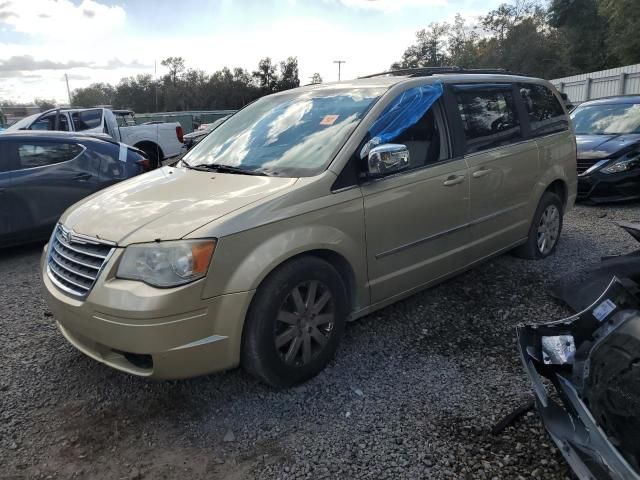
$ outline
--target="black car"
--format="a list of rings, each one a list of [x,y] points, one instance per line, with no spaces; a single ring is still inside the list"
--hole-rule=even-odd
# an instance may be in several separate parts
[[[583,103],[571,113],[577,139],[578,199],[596,202],[606,202],[628,200],[640,198],[640,96],[621,96],[600,99]]]
[[[196,130],[183,136],[183,148],[182,146],[183,153],[189,150],[203,139],[212,131],[216,128],[228,118],[228,116],[224,116],[224,117],[217,119],[211,123],[203,124]]]
[[[112,184],[144,172],[149,169],[149,161],[141,150],[113,141],[110,137],[94,136],[67,132],[31,131],[19,131],[0,133],[0,243],[0,247],[48,238],[60,215],[70,206],[85,197]]]

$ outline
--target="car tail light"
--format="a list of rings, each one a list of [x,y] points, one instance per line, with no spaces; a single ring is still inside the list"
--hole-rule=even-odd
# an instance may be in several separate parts
[[[183,130],[181,126],[177,126],[176,129],[176,134],[179,142],[182,143],[183,143],[184,139],[184,134]]]
[[[145,158],[137,161],[136,162],[141,168],[142,172],[146,172],[150,171],[151,167],[151,160]]]

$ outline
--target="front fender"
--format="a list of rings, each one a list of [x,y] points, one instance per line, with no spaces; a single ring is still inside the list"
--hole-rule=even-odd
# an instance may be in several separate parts
[[[364,226],[361,208],[354,208],[344,204],[308,214],[304,220],[299,217],[263,226],[223,238],[219,240],[204,290],[204,297],[247,291],[257,289],[262,282],[277,266],[298,255],[317,250],[329,251],[342,257],[349,264],[354,275],[354,301],[356,308],[368,306],[369,302],[369,295],[366,274],[366,252],[364,236]],[[331,225],[322,221],[331,220]]]

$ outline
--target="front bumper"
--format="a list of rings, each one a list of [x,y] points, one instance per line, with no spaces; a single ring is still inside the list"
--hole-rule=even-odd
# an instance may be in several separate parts
[[[584,175],[578,176],[578,201],[583,201],[587,200],[596,203],[603,203],[632,200],[640,198],[640,171],[636,170],[612,174],[607,174],[597,171],[588,175]]]
[[[636,303],[619,280],[614,278],[607,289],[595,303],[583,311],[567,319],[546,324],[521,326],[517,328],[518,344],[523,365],[532,382],[537,407],[544,425],[552,439],[579,479],[584,480],[640,480],[640,476],[615,446],[596,420],[584,400],[584,387],[589,371],[589,353],[593,351],[590,342],[606,341],[607,335],[624,322],[625,309],[630,308]],[[563,359],[552,358],[542,345],[542,337],[570,336],[575,342],[573,354]],[[549,380],[555,388],[557,395],[549,395],[542,377]],[[609,302],[617,307],[609,311],[601,309]]]
[[[71,297],[53,284],[46,273],[45,252],[41,266],[45,297],[60,330],[66,339],[79,350],[94,359],[119,370],[135,375],[163,379],[171,379],[191,377],[236,367],[239,363],[242,328],[247,309],[253,296],[253,291],[222,295],[207,299],[201,298],[202,281],[172,289],[158,289],[141,283],[115,278],[114,266],[121,251],[117,252],[107,265],[88,296],[84,300]]]

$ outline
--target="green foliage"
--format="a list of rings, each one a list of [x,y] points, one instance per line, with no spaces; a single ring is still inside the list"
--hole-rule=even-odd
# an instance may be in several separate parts
[[[226,67],[209,75],[202,70],[187,68],[182,57],[169,57],[161,61],[161,65],[168,69],[167,74],[156,80],[149,74],[140,75],[124,78],[115,86],[103,83],[97,83],[74,91],[72,97],[73,106],[111,105],[115,108],[131,109],[139,113],[169,111],[220,109],[237,109],[263,95],[296,87],[300,84],[297,58],[290,57],[276,66],[269,57],[261,60],[256,71],[251,73],[241,68],[230,69]]]
[[[110,105],[113,103],[116,92],[115,88],[111,85],[106,83],[94,83],[85,88],[75,90],[72,95],[71,104],[75,107],[88,107],[98,105]]]
[[[608,29],[607,44],[610,51],[624,64],[640,63],[640,38],[638,35],[638,26],[640,23],[640,1],[636,0],[599,0],[599,13],[608,20]]]
[[[52,109],[56,107],[56,101],[53,99],[49,99],[38,98],[34,99],[34,104],[36,104],[42,111]]]
[[[546,78],[555,78],[640,62],[640,36],[636,35],[636,27],[640,22],[640,0],[515,0],[501,5],[481,17],[475,25],[468,25],[459,14],[453,22],[433,23],[416,33],[416,41],[405,50],[400,61],[393,64],[391,68],[404,68],[455,65],[471,68],[502,68]]]

